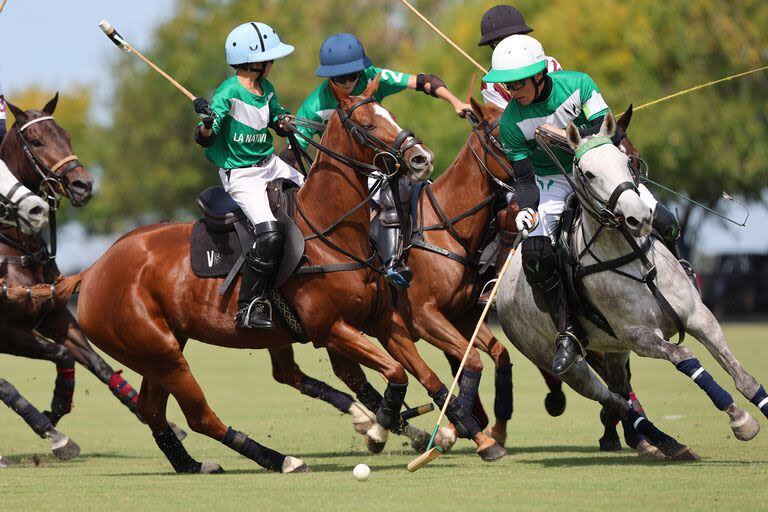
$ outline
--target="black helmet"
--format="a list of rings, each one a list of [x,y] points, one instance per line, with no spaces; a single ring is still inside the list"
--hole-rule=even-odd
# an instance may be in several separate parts
[[[482,37],[478,45],[480,46],[487,45],[492,41],[517,34],[526,34],[534,31],[526,23],[522,13],[514,7],[509,5],[496,5],[483,14],[481,22],[481,31]]]

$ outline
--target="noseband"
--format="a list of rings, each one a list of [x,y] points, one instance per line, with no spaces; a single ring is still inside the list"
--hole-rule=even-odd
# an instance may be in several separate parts
[[[73,154],[65,157],[49,167],[37,156],[24,136],[24,131],[32,125],[42,122],[54,120],[53,116],[44,116],[32,120],[20,126],[17,125],[17,132],[22,150],[28,162],[35,172],[41,178],[40,189],[45,191],[49,198],[49,204],[52,197],[55,198],[59,195],[69,196],[68,189],[66,185],[66,178],[71,171],[78,167],[82,167],[77,156]]]

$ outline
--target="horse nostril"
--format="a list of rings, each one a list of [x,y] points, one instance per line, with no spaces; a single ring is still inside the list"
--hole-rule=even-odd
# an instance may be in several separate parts
[[[429,159],[424,155],[417,155],[413,157],[410,160],[411,165],[415,167],[422,167],[426,166],[429,162]]]
[[[72,188],[82,192],[90,192],[92,188],[92,183],[79,180],[76,180],[71,183]]]
[[[640,225],[640,223],[637,219],[632,216],[630,216],[626,218],[626,220],[627,224],[632,227],[636,227]]]
[[[41,215],[45,212],[44,211],[43,207],[39,206],[34,207],[29,210],[30,215],[36,216]]]

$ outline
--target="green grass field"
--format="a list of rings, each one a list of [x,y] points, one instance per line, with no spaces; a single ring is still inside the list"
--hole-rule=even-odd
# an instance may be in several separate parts
[[[602,432],[598,419],[599,406],[567,390],[568,407],[563,417],[549,418],[542,405],[546,387],[534,367],[513,349],[515,404],[506,458],[494,464],[483,464],[466,441],[459,441],[453,451],[413,475],[404,468],[414,455],[401,439],[393,436],[383,454],[370,456],[348,419],[323,402],[311,400],[273,381],[266,352],[225,350],[190,342],[186,353],[214,411],[224,422],[281,451],[304,458],[314,472],[307,475],[272,475],[218,443],[192,432],[184,444],[195,458],[220,462],[227,475],[175,475],[153,441],[148,429],[136,421],[95,378],[79,367],[74,410],[59,426],[82,446],[81,457],[64,463],[49,456],[48,443],[36,437],[10,409],[0,407],[0,453],[16,464],[0,472],[0,510],[262,510],[269,511],[296,510],[329,511],[352,510],[593,510],[619,507],[623,510],[768,509],[768,432],[747,443],[734,440],[725,414],[718,411],[698,388],[666,362],[633,358],[633,385],[656,425],[692,447],[703,459],[696,463],[641,462],[630,450],[608,454],[597,451],[597,440]],[[41,410],[49,403],[55,372],[50,364],[0,355],[0,373]],[[759,380],[768,384],[768,325],[729,325],[726,331],[735,354]],[[298,360],[305,372],[339,387],[323,351],[296,346]],[[715,378],[757,419],[765,424],[758,410],[736,392],[732,382],[695,340],[688,343]],[[446,361],[432,347],[420,342],[421,352],[444,379],[449,377]],[[487,408],[492,410],[492,369],[488,360],[481,392]],[[370,464],[372,475],[368,482],[356,482],[350,472],[356,463]],[[424,390],[412,382],[407,401],[412,405],[428,401]],[[169,418],[186,427],[176,403],[169,408]],[[435,412],[415,422],[429,430],[437,416]],[[127,379],[137,386],[140,378],[126,371]],[[380,378],[372,374],[371,382],[383,388]],[[32,460],[38,453],[40,465]]]

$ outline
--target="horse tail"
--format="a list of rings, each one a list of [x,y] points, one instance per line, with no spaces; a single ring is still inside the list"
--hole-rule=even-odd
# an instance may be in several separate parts
[[[71,276],[61,276],[52,284],[40,284],[31,286],[15,285],[10,286],[5,283],[0,284],[0,303],[7,302],[13,305],[23,306],[28,311],[39,311],[46,303],[53,301],[58,305],[65,305],[78,288],[87,271],[87,270]]]

